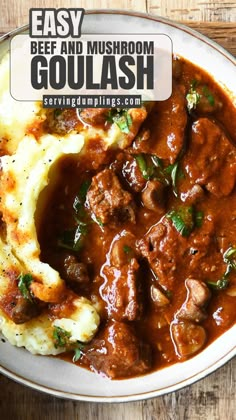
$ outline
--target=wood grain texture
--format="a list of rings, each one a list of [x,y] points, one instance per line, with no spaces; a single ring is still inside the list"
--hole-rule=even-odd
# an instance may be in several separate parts
[[[0,18],[0,24],[1,32],[7,32],[20,26],[28,24],[29,20],[29,8],[34,7],[34,8],[41,7],[55,7],[60,8],[79,7],[87,9],[113,9],[136,10],[143,12],[147,10],[146,0],[83,0],[33,0],[1,0],[0,3],[1,7]]]
[[[216,1],[206,0],[160,0],[148,0],[147,4],[148,6],[148,12],[159,15],[168,17],[173,20],[204,21],[215,21],[236,22],[236,1],[230,0],[231,1],[214,0]]]
[[[133,403],[105,404],[77,402],[60,399],[37,392],[11,381],[4,377],[0,377],[1,382],[0,387],[0,420],[118,420],[219,420],[235,420],[235,407],[236,359],[235,359],[210,376],[199,382],[191,386],[174,393],[168,394],[162,397]]]
[[[210,38],[219,44],[233,55],[236,56],[236,24],[231,22],[232,23],[224,22],[198,22],[182,21],[182,23],[200,32],[206,36]]]
[[[174,393],[150,400],[123,404],[99,404],[68,401],[37,392],[16,383],[0,375],[0,420],[122,420],[232,420],[236,419],[236,401],[235,397],[236,385],[236,358],[208,377],[191,386]],[[175,20],[179,20],[206,35],[220,44],[236,56],[236,1],[172,0],[80,0],[0,0],[1,11],[0,16],[0,32],[4,33],[24,24],[28,23],[28,11],[30,7],[84,7],[88,9],[97,8],[106,8],[134,10],[156,14]]]

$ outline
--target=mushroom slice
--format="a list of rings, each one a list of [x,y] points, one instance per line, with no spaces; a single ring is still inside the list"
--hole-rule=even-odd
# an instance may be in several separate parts
[[[206,333],[204,328],[191,322],[187,321],[182,321],[177,323],[173,322],[171,325],[171,335],[173,343],[175,347],[176,354],[181,358],[185,358],[190,356],[194,354],[200,350],[204,345],[206,341]]]
[[[168,298],[166,297],[164,293],[159,290],[156,286],[152,285],[151,284],[150,292],[152,301],[154,302],[156,306],[161,307],[163,307],[169,304],[170,303]]]
[[[200,322],[206,318],[207,316],[205,309],[205,307],[210,298],[211,294],[208,288],[205,283],[199,280],[193,279],[186,279],[185,284],[187,291],[187,296],[185,301],[181,307],[176,314],[176,319],[183,319],[198,322]]]
[[[157,180],[152,180],[147,182],[146,186],[142,193],[142,199],[144,206],[148,209],[159,213],[163,213],[164,211],[164,191],[165,187],[162,183]]]

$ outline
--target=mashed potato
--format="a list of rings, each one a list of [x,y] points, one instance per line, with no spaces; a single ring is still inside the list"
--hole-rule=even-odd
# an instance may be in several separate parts
[[[73,349],[77,342],[87,342],[91,340],[97,330],[99,323],[99,317],[95,309],[87,299],[83,298],[79,298],[75,300],[76,309],[70,318],[55,319],[52,323],[47,315],[41,315],[24,324],[17,325],[0,312],[0,329],[4,335],[12,345],[19,347],[24,347],[33,354],[50,355],[54,355],[62,353],[69,349]],[[68,333],[69,337],[67,346],[58,346],[55,341],[54,336],[55,327],[59,327]]]
[[[33,124],[37,124],[45,118],[39,103],[26,102],[22,103],[15,101],[11,96],[8,89],[9,83],[9,64],[7,57],[0,65],[0,146],[2,156],[1,163],[0,209],[5,228],[0,237],[0,299],[5,297],[12,282],[12,277],[17,277],[21,273],[30,273],[35,280],[30,287],[36,298],[44,302],[51,302],[58,301],[63,290],[65,290],[64,280],[60,278],[59,273],[47,264],[40,262],[40,248],[37,238],[35,223],[35,213],[40,192],[47,186],[48,182],[50,169],[61,156],[68,154],[76,154],[80,152],[86,140],[86,134],[71,133],[63,138],[46,134],[37,139],[32,135],[25,135],[27,128]],[[12,345],[25,348],[35,354],[54,355],[65,351],[78,340],[82,342],[90,341],[96,332],[100,321],[98,313],[90,301],[82,297],[75,297],[73,303],[73,309],[68,316],[61,319],[50,319],[47,313],[42,314],[24,323],[17,325],[8,317],[6,311],[0,308],[0,330]],[[67,328],[65,329],[70,336],[67,346],[56,346],[54,335],[55,327]]]
[[[55,169],[53,179],[50,176],[56,166],[57,161],[65,155],[83,153],[88,142],[98,137],[103,140],[104,149],[113,146],[125,147],[129,144],[147,113],[144,107],[138,111],[134,109],[128,111],[130,117],[133,122],[129,134],[124,133],[114,122],[107,130],[86,123],[77,130],[73,128],[63,133],[53,133],[53,130],[39,129],[48,118],[40,103],[26,102],[22,103],[14,100],[9,91],[9,59],[7,56],[0,65],[0,146],[1,166],[0,201],[0,212],[1,216],[0,233],[0,330],[12,345],[23,347],[35,354],[54,355],[75,347],[77,342],[89,342],[94,336],[99,326],[100,318],[96,308],[89,300],[77,295],[67,288],[65,281],[55,269],[40,260],[40,247],[37,237],[36,222],[35,218],[38,210],[39,197],[50,182],[55,182],[57,174]],[[41,304],[39,313],[30,318],[16,322],[12,314],[15,306],[23,301],[29,306],[37,302]],[[19,279],[25,277],[29,283],[23,286],[23,290],[19,286]],[[61,310],[53,314],[52,305],[61,305]],[[37,129],[35,136],[32,127]]]
[[[20,102],[13,99],[9,90],[9,59],[7,55],[4,60],[0,64],[0,151],[4,149],[4,152],[11,154],[15,152],[19,142],[20,142],[25,134],[26,128],[29,125],[34,122],[39,122],[45,117],[39,115],[40,113],[41,106],[39,102]]]

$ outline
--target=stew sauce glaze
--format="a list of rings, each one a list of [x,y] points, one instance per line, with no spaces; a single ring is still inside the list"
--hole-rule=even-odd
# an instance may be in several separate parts
[[[185,360],[203,349],[235,323],[236,270],[236,196],[235,192],[236,170],[236,111],[226,93],[202,70],[182,59],[173,59],[173,95],[166,101],[150,105],[149,114],[131,145],[123,150],[112,148],[106,152],[102,138],[93,139],[81,155],[65,157],[57,164],[58,180],[48,199],[38,230],[42,261],[46,262],[59,271],[69,287],[77,294],[88,297],[97,307],[101,316],[101,323],[99,331],[93,340],[82,348],[78,364],[116,379],[139,375]],[[90,125],[108,127],[108,111],[90,109],[81,112],[81,120]],[[79,123],[74,110],[64,111],[65,125],[75,128]],[[52,132],[56,128],[52,119],[48,126]],[[69,352],[65,357],[71,360],[72,356]]]

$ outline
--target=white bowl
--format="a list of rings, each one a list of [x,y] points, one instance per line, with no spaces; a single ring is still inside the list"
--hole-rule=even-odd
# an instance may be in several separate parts
[[[188,361],[176,364],[156,372],[141,377],[119,381],[112,381],[74,365],[52,357],[33,356],[23,349],[15,348],[8,343],[0,340],[0,372],[21,383],[56,396],[78,400],[100,402],[114,402],[131,401],[153,397],[177,390],[198,380],[211,373],[232,358],[236,353],[236,327],[235,325],[200,353]],[[143,14],[115,11],[90,11],[84,16],[83,31],[89,33],[163,33],[169,35],[173,42],[173,51],[201,67],[211,74],[216,80],[228,90],[233,100],[236,104],[236,83],[235,58],[215,43],[193,30],[168,20]],[[10,37],[27,29],[26,27],[4,36],[0,43],[0,55],[7,51]]]

